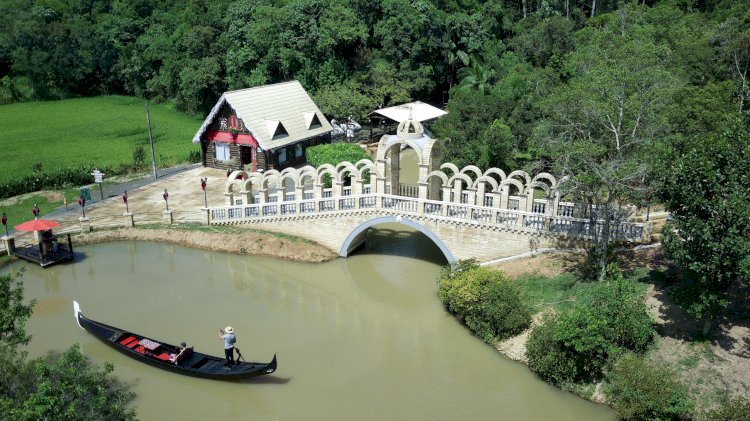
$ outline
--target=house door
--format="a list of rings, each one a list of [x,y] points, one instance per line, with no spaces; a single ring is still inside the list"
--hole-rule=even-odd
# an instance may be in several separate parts
[[[252,156],[251,147],[247,146],[241,146],[240,149],[240,159],[243,166],[252,164]]]

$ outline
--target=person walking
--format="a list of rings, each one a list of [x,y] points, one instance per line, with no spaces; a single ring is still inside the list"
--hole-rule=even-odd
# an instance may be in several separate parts
[[[235,363],[234,356],[234,345],[236,341],[236,337],[234,333],[232,326],[227,326],[225,329],[220,329],[220,333],[219,338],[224,340],[224,346],[225,356],[227,361],[224,365],[231,368]]]

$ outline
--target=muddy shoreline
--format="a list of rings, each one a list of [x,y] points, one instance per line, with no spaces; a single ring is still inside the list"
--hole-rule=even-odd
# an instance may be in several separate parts
[[[72,236],[74,246],[82,246],[114,241],[131,240],[160,242],[184,246],[199,249],[243,255],[249,255],[281,258],[299,262],[314,263],[324,262],[336,258],[337,254],[319,244],[296,239],[285,238],[263,233],[251,231],[223,232],[208,232],[192,230],[161,228],[122,228],[118,229],[77,234]]]

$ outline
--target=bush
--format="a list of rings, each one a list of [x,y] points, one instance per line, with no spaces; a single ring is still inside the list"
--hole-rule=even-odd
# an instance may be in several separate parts
[[[527,345],[527,355],[530,367],[546,380],[557,383],[598,379],[610,361],[616,358],[626,351],[643,352],[655,334],[643,298],[643,293],[634,282],[623,279],[619,271],[614,271],[610,268],[609,280],[594,285],[589,294],[569,309],[558,316],[546,321],[543,326],[534,329]],[[560,361],[549,361],[552,357]]]
[[[362,159],[368,159],[371,157],[361,147],[356,144],[348,143],[334,143],[332,144],[325,144],[319,145],[306,149],[306,157],[308,164],[316,168],[321,165],[326,164],[336,165],[344,161],[348,161],[353,164]]]
[[[522,301],[518,287],[514,284],[501,272],[469,264],[457,267],[446,275],[445,271],[439,282],[439,297],[449,310],[457,316],[473,331],[486,342],[490,343],[496,339],[501,339],[520,332],[528,326],[531,318],[529,309]]]
[[[0,184],[0,199],[11,197],[45,189],[59,189],[74,186],[89,184],[93,182],[93,177],[90,168],[78,167],[80,168],[69,168],[48,172],[37,172],[16,178]],[[99,168],[104,172],[110,173],[106,169]]]
[[[526,345],[526,351],[529,362],[529,366],[531,370],[537,373],[547,381],[557,384],[565,383],[570,379],[576,377],[577,369],[573,357],[567,354],[571,351],[562,345],[556,338],[555,334],[557,327],[557,319],[554,317],[547,317],[543,322],[532,330]]]
[[[145,167],[145,153],[144,149],[141,145],[137,145],[134,150],[133,155],[133,164],[134,168],[140,169]]]
[[[740,397],[735,397],[724,401],[719,408],[709,411],[705,414],[705,419],[708,421],[750,421],[750,400]]]
[[[693,409],[693,403],[689,398],[687,388],[677,378],[673,371],[630,353],[628,353],[618,360],[608,375],[609,385],[605,388],[605,392],[613,408],[626,420],[657,419],[664,420],[681,419]],[[722,416],[722,420],[729,419]]]

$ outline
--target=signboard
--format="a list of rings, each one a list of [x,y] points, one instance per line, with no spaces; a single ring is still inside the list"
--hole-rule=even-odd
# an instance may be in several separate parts
[[[102,183],[103,179],[103,177],[105,174],[100,172],[98,169],[96,169],[91,173],[94,177],[94,179],[96,183]]]

